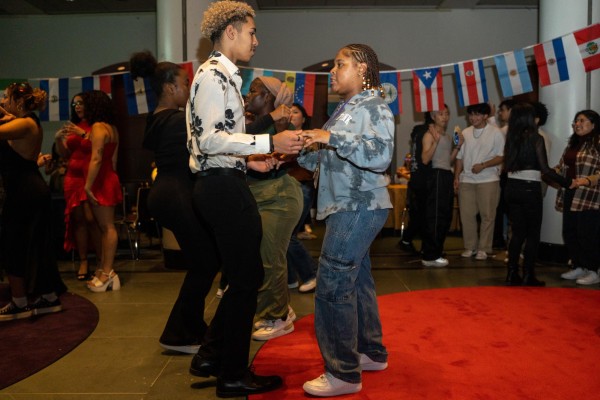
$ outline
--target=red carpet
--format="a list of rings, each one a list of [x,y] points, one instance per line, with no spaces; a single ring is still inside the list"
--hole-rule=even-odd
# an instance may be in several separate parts
[[[35,373],[56,361],[71,351],[91,334],[97,325],[99,316],[96,306],[83,297],[70,293],[65,293],[60,298],[63,308],[62,312],[37,316],[31,318],[4,322],[0,322],[0,389],[13,384]],[[3,305],[10,299],[8,285],[0,285],[0,304]]]
[[[363,389],[359,394],[340,396],[339,399],[374,399],[379,400],[420,399],[585,399],[600,396],[600,380],[598,368],[600,360],[600,291],[583,289],[476,287],[407,292],[378,297],[384,332],[384,341],[389,353],[389,367],[385,372],[363,372]],[[253,361],[258,374],[279,374],[284,377],[285,387],[272,393],[250,396],[251,400],[264,399],[278,400],[307,398],[302,389],[302,383],[323,373],[323,366],[314,332],[313,315],[295,322],[295,333],[268,341],[260,350]]]

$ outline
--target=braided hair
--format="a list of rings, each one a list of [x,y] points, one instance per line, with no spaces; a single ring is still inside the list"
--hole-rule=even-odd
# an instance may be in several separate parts
[[[343,50],[347,50],[352,58],[359,63],[365,63],[367,67],[364,77],[365,87],[362,89],[377,89],[382,93],[379,72],[379,63],[377,55],[373,49],[369,46],[364,44],[350,44],[343,47]]]

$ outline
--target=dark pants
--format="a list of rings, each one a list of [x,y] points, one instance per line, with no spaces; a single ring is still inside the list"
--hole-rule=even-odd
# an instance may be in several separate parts
[[[429,174],[427,181],[427,195],[425,205],[425,225],[423,231],[423,240],[422,245],[423,259],[427,261],[435,260],[442,256],[444,243],[451,224],[454,199],[454,195],[453,182],[454,178],[452,172],[448,170],[438,169],[433,169]]]
[[[411,174],[411,178],[408,184],[407,194],[408,200],[409,222],[403,233],[402,241],[407,242],[411,242],[417,235],[422,234],[422,228],[424,228],[427,193],[427,176],[430,171],[425,171],[419,172],[417,171]]]
[[[205,298],[209,292],[220,265],[213,239],[195,214],[192,204],[192,193],[194,182],[191,177],[173,176],[159,173],[148,197],[148,207],[151,213],[160,225],[172,231],[182,251],[187,271],[177,299],[173,307],[160,339],[161,343],[175,346],[199,344],[207,329],[207,325],[204,319]],[[206,247],[199,258],[197,251],[199,243],[214,243]]]
[[[197,214],[208,229],[215,242],[223,272],[230,286],[220,301],[215,314],[202,341],[198,354],[203,358],[216,361],[221,365],[220,378],[227,380],[241,379],[247,371],[253,318],[256,311],[258,290],[263,281],[264,273],[260,252],[262,233],[261,219],[256,202],[245,180],[238,176],[208,176],[197,178],[193,194],[193,203]],[[199,243],[197,247],[197,256],[202,257],[205,251],[212,251],[213,247],[211,243]]]
[[[543,203],[541,191],[541,182],[535,181],[528,181],[508,178],[504,191],[505,200],[508,207],[512,233],[508,248],[508,263],[509,267],[518,267],[520,254],[524,242],[523,257],[524,255],[523,268],[526,272],[533,270],[539,245],[543,211]]]
[[[317,263],[310,255],[308,251],[302,242],[297,236],[298,232],[303,230],[306,218],[309,214],[312,203],[314,191],[313,181],[301,182],[301,187],[303,194],[303,209],[298,223],[295,227],[288,246],[287,255],[288,283],[293,283],[297,281],[298,276],[303,283],[316,277]]]
[[[564,198],[563,219],[563,227],[562,231],[563,239],[567,247],[574,268],[580,267],[593,271],[599,270],[600,265],[600,210],[569,211],[571,206],[575,190],[566,190]]]

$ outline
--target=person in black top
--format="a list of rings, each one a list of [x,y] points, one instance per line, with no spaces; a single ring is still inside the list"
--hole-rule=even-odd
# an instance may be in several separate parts
[[[194,354],[198,351],[200,342],[206,331],[207,325],[204,319],[205,298],[220,267],[216,251],[210,251],[211,246],[206,246],[201,255],[197,252],[199,244],[212,242],[210,236],[194,213],[192,202],[193,177],[188,165],[189,155],[186,145],[186,128],[185,113],[179,109],[184,107],[189,96],[189,78],[185,69],[178,65],[170,62],[158,62],[150,52],[141,52],[133,55],[130,62],[133,77],[149,77],[152,87],[158,98],[157,108],[148,115],[143,145],[146,149],[153,150],[158,173],[148,197],[148,207],[151,213],[162,226],[172,231],[182,251],[187,271],[181,289],[159,341],[160,345],[166,349],[185,353]]]
[[[538,128],[535,122],[535,109],[529,103],[519,103],[512,108],[510,116],[504,152],[504,169],[507,173],[508,177],[504,195],[508,207],[512,233],[508,248],[508,272],[506,280],[507,285],[545,286],[545,283],[536,279],[534,269],[535,260],[539,243],[543,209],[541,182],[542,176],[553,181],[567,189],[572,183],[572,179],[563,177],[548,166],[544,138],[538,134]],[[523,279],[519,274],[519,257],[524,241]]]

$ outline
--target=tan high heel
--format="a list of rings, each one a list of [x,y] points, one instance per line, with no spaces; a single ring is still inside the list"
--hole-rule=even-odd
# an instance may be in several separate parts
[[[93,277],[92,281],[88,281],[87,285],[88,289],[94,292],[104,292],[108,290],[112,290],[115,291],[120,290],[121,286],[119,276],[112,270],[108,273],[102,271],[102,275],[106,276],[109,278],[104,282],[97,277]]]

